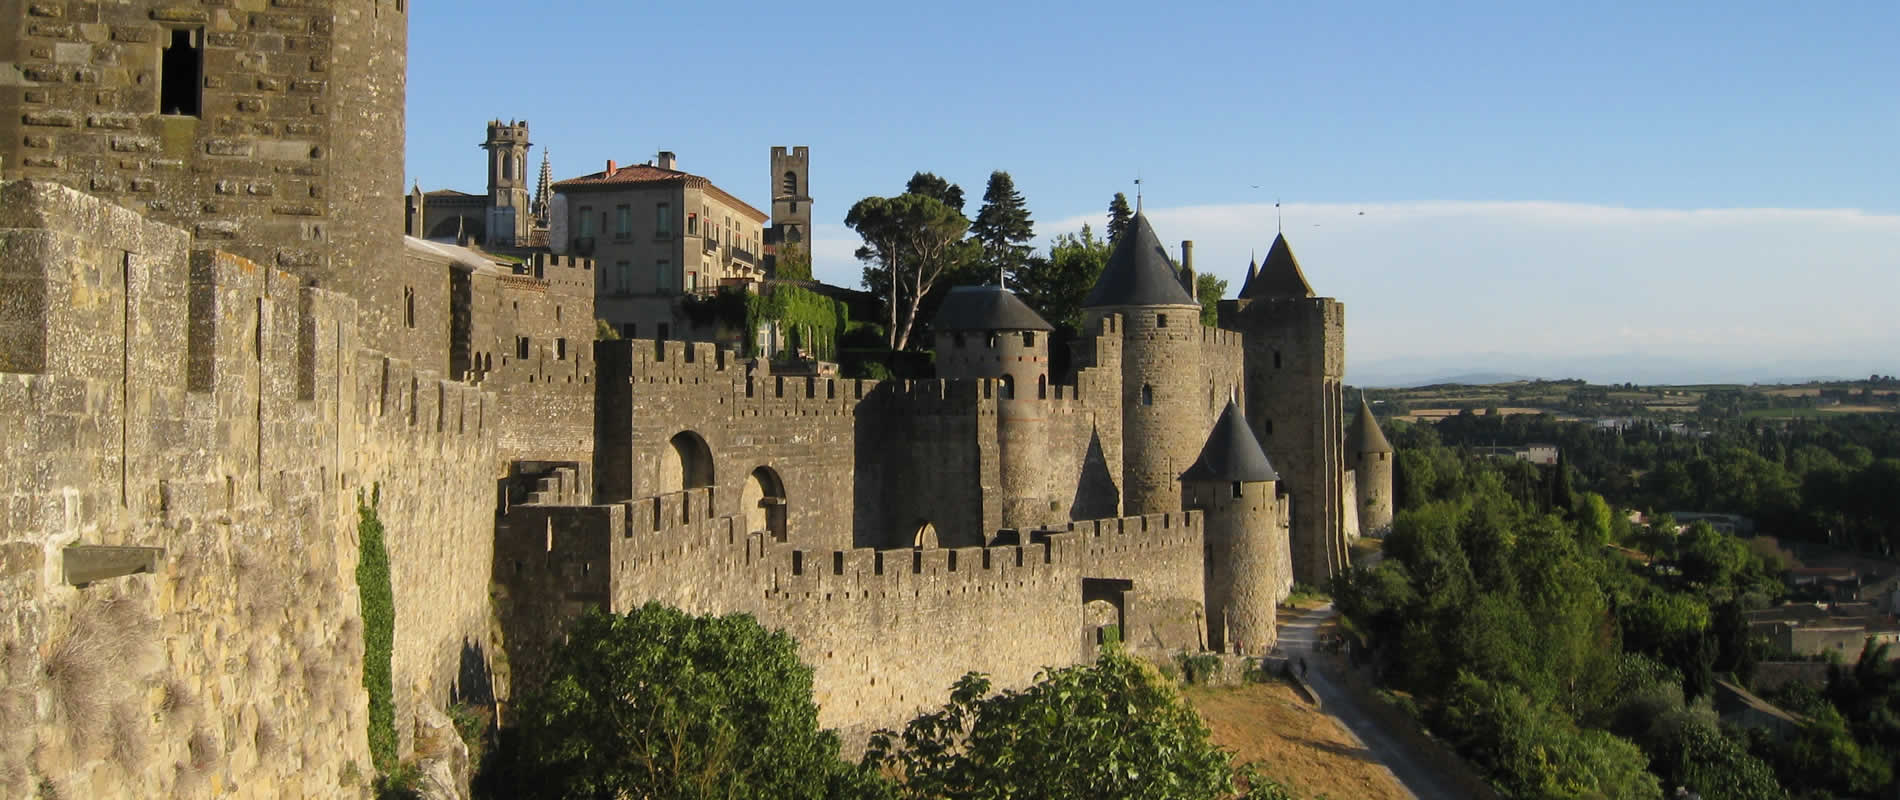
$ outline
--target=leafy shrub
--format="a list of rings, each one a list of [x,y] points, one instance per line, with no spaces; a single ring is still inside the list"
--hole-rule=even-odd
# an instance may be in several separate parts
[[[356,571],[363,621],[364,650],[363,681],[369,697],[369,743],[374,766],[380,772],[387,773],[398,768],[398,737],[395,729],[391,664],[394,640],[395,610],[384,529],[377,512],[380,498],[379,487],[374,487],[367,503],[359,495],[359,561]]]

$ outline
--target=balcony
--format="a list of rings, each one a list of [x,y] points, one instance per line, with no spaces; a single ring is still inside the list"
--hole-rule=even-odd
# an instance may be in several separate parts
[[[736,247],[732,247],[727,251],[732,260],[756,267],[758,264],[758,258],[750,251]]]
[[[717,240],[710,236],[702,237],[702,247],[705,253],[716,252],[719,248],[719,244]]]

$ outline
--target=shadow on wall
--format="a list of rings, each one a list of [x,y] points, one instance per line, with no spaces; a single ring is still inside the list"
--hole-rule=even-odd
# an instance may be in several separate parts
[[[1089,446],[1084,460],[1070,511],[1070,519],[1077,521],[1118,517],[1120,504],[1119,492],[1114,478],[1108,469],[1098,430],[1092,432]]]
[[[893,536],[882,514],[884,489],[883,480],[882,446],[886,443],[882,427],[867,398],[858,402],[853,415],[854,460],[852,497],[854,505],[852,546],[859,548],[891,549],[902,545],[888,538]]]
[[[481,644],[464,639],[461,650],[460,661],[456,681],[451,688],[450,703],[492,708],[497,700],[495,681],[486,652]]]

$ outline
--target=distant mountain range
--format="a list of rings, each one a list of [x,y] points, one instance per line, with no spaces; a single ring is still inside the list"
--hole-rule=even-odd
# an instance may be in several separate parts
[[[1589,356],[1550,356],[1507,354],[1469,354],[1413,358],[1384,359],[1349,363],[1346,382],[1356,386],[1384,388],[1409,388],[1438,384],[1482,385],[1537,380],[1581,379],[1599,384],[1681,385],[1711,383],[1759,384],[1795,384],[1811,382],[1863,379],[1872,374],[1893,374],[1900,371],[1900,363],[1879,364],[1848,360],[1821,359],[1797,361],[1769,360],[1758,362],[1701,361],[1640,354]]]

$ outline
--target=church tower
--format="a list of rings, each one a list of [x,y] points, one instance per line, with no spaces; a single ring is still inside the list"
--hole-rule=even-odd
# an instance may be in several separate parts
[[[1210,649],[1249,655],[1265,652],[1275,644],[1275,604],[1290,588],[1288,541],[1277,490],[1278,477],[1236,403],[1230,400],[1197,459],[1180,477],[1185,508],[1203,512],[1205,544],[1205,605]]]
[[[525,243],[534,218],[529,190],[529,179],[525,171],[527,154],[532,145],[529,139],[529,124],[525,121],[509,121],[491,120],[487,128],[487,138],[481,146],[488,151],[488,217],[485,228],[489,233],[489,246],[509,247]]]
[[[1245,413],[1261,444],[1281,471],[1291,502],[1290,535],[1297,580],[1320,587],[1348,565],[1343,402],[1344,342],[1344,306],[1336,300],[1315,295],[1284,235],[1277,236],[1257,272],[1243,285],[1238,298],[1220,303],[1220,327],[1241,332],[1244,345]]]
[[[804,248],[808,257],[812,217],[809,178],[809,148],[804,146],[786,147],[776,146],[771,149],[770,163],[771,209],[771,224],[765,233],[768,268],[775,270],[778,252],[781,247]]]
[[[1119,314],[1122,349],[1123,515],[1137,515],[1173,512],[1181,509],[1179,475],[1186,468],[1207,425],[1207,398],[1200,392],[1201,352],[1200,306],[1183,287],[1159,239],[1146,217],[1138,211],[1116,245],[1098,280],[1083,302],[1085,330],[1098,330],[1104,318]]]

